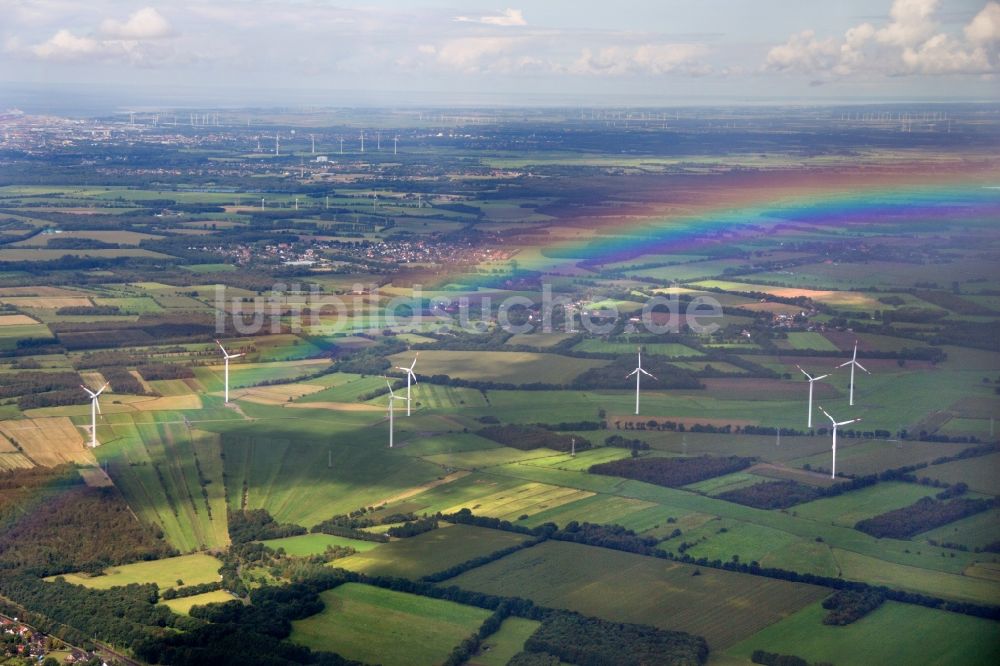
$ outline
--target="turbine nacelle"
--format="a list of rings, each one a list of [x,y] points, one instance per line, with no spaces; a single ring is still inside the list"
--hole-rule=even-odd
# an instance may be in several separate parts
[[[812,376],[803,369],[798,365],[795,366],[803,373],[809,382],[813,382],[818,381],[825,378],[829,376],[828,374],[817,376]]]

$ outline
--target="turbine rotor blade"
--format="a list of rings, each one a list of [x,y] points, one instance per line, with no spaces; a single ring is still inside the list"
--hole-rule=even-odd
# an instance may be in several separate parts
[[[837,422],[833,418],[825,409],[820,406],[817,406],[824,415],[826,415],[835,426]]]
[[[626,378],[630,377],[638,373],[641,369],[642,368],[637,368],[630,373],[626,375]]]
[[[640,367],[641,372],[646,375],[655,379],[655,376],[650,373],[644,369],[641,369]]]
[[[811,381],[816,381],[820,380],[829,376],[828,374],[824,375],[818,376],[814,378],[813,377]]]
[[[865,372],[869,374],[871,373],[863,366],[859,363],[855,361],[854,362],[854,363],[857,367],[861,369]]]
[[[795,365],[800,371],[803,374],[811,381],[814,379],[803,369],[799,365]]]

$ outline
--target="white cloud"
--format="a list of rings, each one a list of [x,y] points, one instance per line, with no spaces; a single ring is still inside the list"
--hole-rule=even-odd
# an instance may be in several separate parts
[[[499,67],[497,58],[509,54],[521,40],[509,37],[469,37],[450,40],[432,50],[421,48],[422,52],[433,54],[438,62],[447,67],[470,73],[485,71]],[[503,67],[507,67],[510,63],[504,63]]]
[[[39,58],[47,60],[69,60],[96,55],[100,53],[102,49],[101,45],[98,41],[88,37],[80,37],[65,29],[58,31],[46,41],[31,47],[30,51]]]
[[[768,52],[765,62],[765,68],[776,71],[794,71],[807,73],[830,68],[836,63],[839,49],[834,39],[818,40],[813,30],[805,30],[799,33],[792,35],[786,43],[774,47]]]
[[[952,73],[983,74],[989,73],[992,68],[985,50],[981,48],[967,49],[955,39],[944,34],[937,34],[916,48],[908,48],[903,51],[902,60],[909,72],[925,74],[947,74]]]
[[[584,49],[578,59],[569,66],[568,71],[575,74],[590,75],[617,76],[641,74],[658,75],[676,72],[682,72],[694,75],[707,74],[711,70],[708,66],[698,62],[698,58],[706,54],[708,50],[705,46],[698,44],[676,43],[651,44],[632,46],[611,46],[595,50]]]
[[[890,12],[891,21],[875,35],[876,39],[882,43],[905,47],[920,44],[932,35],[936,27],[932,15],[938,5],[938,0],[894,0]]]
[[[101,22],[98,30],[90,34],[80,34],[68,28],[60,28],[47,39],[26,47],[20,46],[20,40],[15,40],[13,48],[8,44],[7,51],[50,61],[99,60],[117,60],[139,65],[150,64],[154,52],[159,60],[163,57],[165,50],[154,46],[157,40],[174,35],[171,26],[155,9],[147,7],[134,12],[125,21],[109,18]]]
[[[969,41],[978,44],[987,44],[1000,42],[1000,3],[991,1],[984,7],[964,29],[964,33]]]
[[[132,40],[142,40],[163,38],[169,36],[172,32],[171,26],[163,16],[155,9],[151,7],[146,7],[135,12],[129,16],[127,20],[123,22],[112,18],[106,19],[101,23],[100,32],[103,36],[111,39]]]
[[[864,23],[849,28],[841,39],[817,37],[814,31],[808,30],[792,35],[786,43],[769,49],[763,69],[817,76],[827,80],[851,75],[874,76],[937,75],[955,74],[976,75],[1000,71],[1000,55],[996,46],[1000,38],[1000,4],[992,0],[965,26],[962,35],[942,32],[934,17],[939,0],[893,0],[888,21],[882,26]]]
[[[523,16],[523,10],[507,8],[498,15],[489,15],[477,17],[459,16],[454,18],[455,21],[462,22],[470,22],[503,27],[524,26],[528,24]]]

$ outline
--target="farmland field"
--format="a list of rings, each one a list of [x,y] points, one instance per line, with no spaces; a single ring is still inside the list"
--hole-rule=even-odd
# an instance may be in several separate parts
[[[378,662],[388,666],[430,666],[441,663],[458,643],[476,630],[481,622],[489,615],[488,611],[447,601],[439,600],[349,582],[320,595],[327,608],[321,613],[293,623],[291,641],[318,650],[334,651],[345,657],[371,663]]]
[[[180,614],[185,615],[189,614],[191,608],[196,605],[202,605],[214,603],[222,603],[234,600],[234,595],[224,590],[219,590],[210,592],[167,600],[161,602],[174,612]]]
[[[195,585],[218,581],[220,577],[217,572],[222,563],[215,558],[205,554],[193,554],[147,562],[142,562],[110,568],[103,575],[94,577],[71,574],[64,577],[68,582],[96,589],[102,589],[135,583],[156,583],[161,590],[180,587],[178,580],[183,581],[183,585]]]
[[[361,552],[368,551],[379,546],[378,542],[366,541],[319,533],[267,540],[261,543],[275,550],[282,548],[288,555],[301,557],[305,556],[322,554],[329,546],[344,547],[349,547]]]
[[[447,583],[482,592],[529,598],[543,605],[564,608],[614,621],[648,623],[665,629],[680,630],[704,636],[712,649],[724,649],[829,593],[823,588],[702,568],[698,576],[692,576],[697,567],[614,551],[569,543],[549,541],[506,557],[451,579]],[[573,562],[575,566],[565,567],[564,562]]]
[[[990,665],[1000,660],[1000,625],[988,620],[888,601],[880,608],[862,619],[843,627],[824,625],[821,621],[826,612],[817,602],[728,649],[725,654],[745,659],[756,649],[802,657],[811,661],[863,666],[878,663],[916,663]]]
[[[483,642],[478,653],[469,660],[469,666],[505,666],[512,657],[522,650],[525,642],[540,625],[539,622],[516,617],[509,617],[503,621],[499,630]]]
[[[972,490],[992,495],[1000,495],[1000,453],[994,453],[983,457],[955,461],[929,467],[925,474],[929,477],[949,483],[966,482]]]
[[[414,579],[440,571],[468,560],[519,544],[529,538],[523,535],[463,525],[444,526],[417,536],[377,545],[374,549],[334,561],[331,566],[342,568],[375,576],[400,576]]]
[[[463,379],[518,384],[528,384],[537,382],[558,384],[567,383],[588,369],[605,365],[606,361],[573,358],[554,354],[542,354],[531,352],[503,352],[425,351],[419,357],[417,371],[419,375],[432,375],[441,374]],[[408,364],[413,359],[411,354],[399,354],[389,358],[394,365]]]

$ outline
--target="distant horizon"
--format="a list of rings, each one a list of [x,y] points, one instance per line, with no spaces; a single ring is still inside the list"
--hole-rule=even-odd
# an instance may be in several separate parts
[[[731,107],[741,108],[796,107],[883,106],[915,104],[932,105],[984,105],[1000,103],[1000,96],[964,97],[923,95],[871,97],[860,95],[837,95],[823,96],[690,94],[686,95],[620,95],[609,93],[585,95],[569,93],[533,93],[514,96],[505,93],[430,91],[382,91],[339,89],[312,92],[294,89],[271,89],[266,93],[243,87],[220,89],[210,84],[175,86],[166,91],[159,85],[133,86],[60,82],[50,83],[15,81],[0,81],[0,110],[18,109],[27,113],[49,113],[89,115],[134,110],[176,108],[253,109],[284,110],[419,108],[427,109],[490,108],[514,109],[521,108],[708,108]]]

